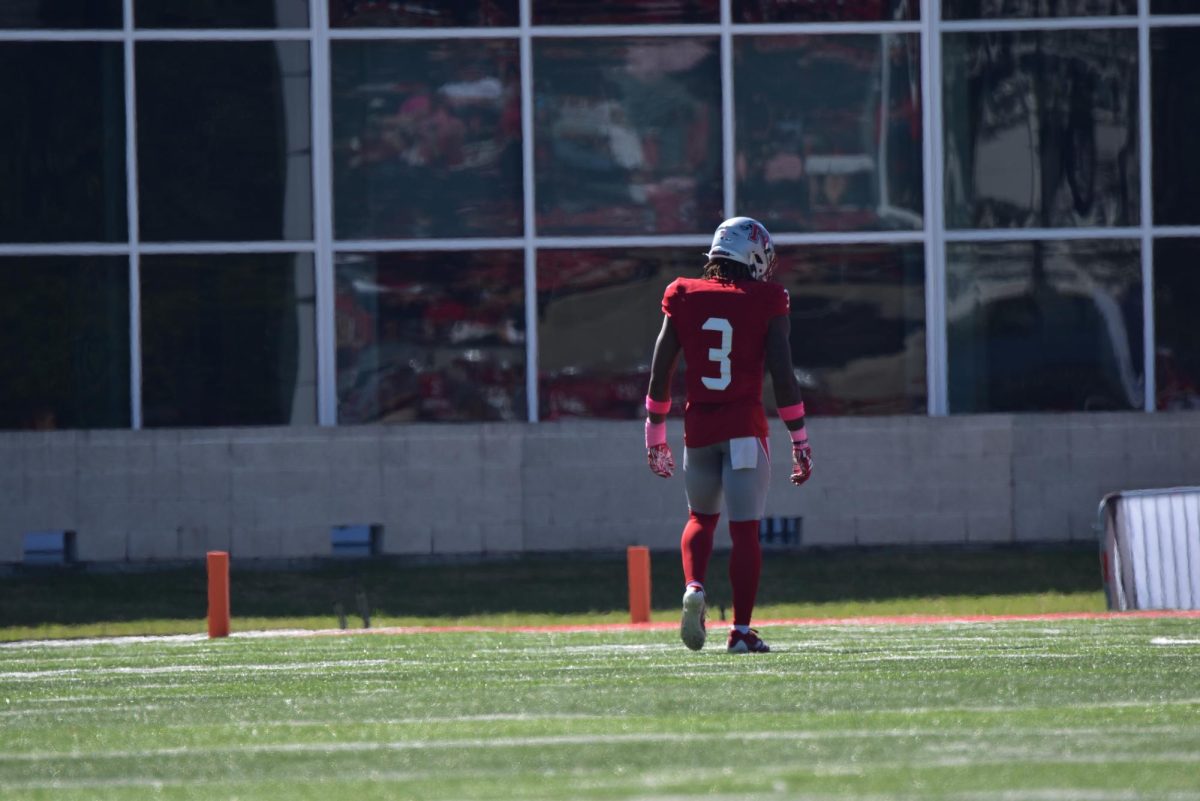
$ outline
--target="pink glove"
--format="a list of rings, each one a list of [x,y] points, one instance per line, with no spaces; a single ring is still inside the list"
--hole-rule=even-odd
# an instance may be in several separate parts
[[[798,486],[802,485],[811,477],[813,466],[812,450],[806,439],[793,442],[792,455],[793,468],[790,478],[792,484]]]
[[[645,440],[647,451],[647,462],[652,472],[663,478],[670,478],[673,474],[675,465],[671,451],[666,442],[666,423],[653,423],[647,418],[645,425]]]

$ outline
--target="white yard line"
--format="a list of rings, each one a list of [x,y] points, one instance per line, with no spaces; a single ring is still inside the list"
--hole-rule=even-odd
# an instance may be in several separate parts
[[[69,751],[0,753],[0,762],[30,762],[188,757],[239,754],[325,754],[443,750],[536,748],[574,746],[596,746],[637,743],[748,742],[767,740],[818,741],[833,739],[888,739],[918,737],[958,738],[964,735],[958,730],[900,728],[896,729],[810,730],[784,730],[764,732],[682,732],[600,733],[478,738],[420,739],[381,742],[369,741],[246,744],[223,746],[178,746],[157,748],[96,751],[73,750]],[[966,755],[941,755],[920,764],[947,766],[983,764],[1036,763],[1102,764],[1111,761],[1200,762],[1200,752],[1187,752],[1148,754],[1099,749],[1087,754],[1048,754],[1044,748],[1030,748],[995,759],[979,759]],[[1075,734],[1075,729],[1052,729],[1012,730],[1014,736],[1030,733],[1059,738]],[[982,744],[986,752],[994,756],[996,744],[990,740]],[[1108,733],[1090,729],[1088,733],[1099,735]],[[854,762],[855,769],[863,769],[863,765]],[[879,763],[869,765],[874,770]]]
[[[181,635],[156,635],[61,639],[25,640],[0,643],[0,650],[13,650],[37,648],[61,648],[102,645],[122,645],[152,643],[157,644],[185,644],[205,641],[209,638],[204,634],[183,634]]]
[[[0,679],[23,681],[33,679],[60,679],[109,675],[157,675],[247,672],[274,672],[307,671],[325,669],[396,666],[397,661],[385,659],[343,660],[288,663],[205,665],[178,665],[159,667],[81,667],[41,670],[0,672]]]

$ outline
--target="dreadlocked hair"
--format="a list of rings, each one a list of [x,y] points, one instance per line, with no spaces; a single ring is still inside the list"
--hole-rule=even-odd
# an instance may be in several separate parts
[[[715,279],[725,281],[751,280],[752,276],[748,266],[734,260],[725,258],[713,258],[703,268],[702,277],[708,279]]]

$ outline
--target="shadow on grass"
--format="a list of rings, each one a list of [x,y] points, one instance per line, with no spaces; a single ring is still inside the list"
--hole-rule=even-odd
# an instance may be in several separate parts
[[[628,610],[628,594],[624,553],[543,555],[482,561],[431,561],[392,557],[353,561],[329,560],[286,569],[234,564],[230,579],[234,614],[249,617],[333,617],[338,603],[353,617],[360,592],[366,595],[373,615],[453,618],[492,613],[586,614]],[[846,602],[970,595],[1091,592],[1101,589],[1097,550],[1092,544],[1082,546],[909,549],[844,549],[765,553],[759,605]],[[206,614],[206,579],[202,559],[193,567],[112,572],[76,568],[65,570],[18,570],[0,579],[0,626],[101,623],[149,619],[202,619]],[[677,551],[652,554],[652,604],[657,609],[677,606],[683,583]],[[710,564],[708,590],[714,604],[728,600],[727,553],[718,551]]]

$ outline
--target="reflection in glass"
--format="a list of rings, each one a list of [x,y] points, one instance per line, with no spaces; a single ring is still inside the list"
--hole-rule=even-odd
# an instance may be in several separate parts
[[[1200,304],[1200,239],[1159,239],[1154,246],[1154,323],[1155,343],[1156,407],[1161,410],[1186,409],[1200,409],[1200,327],[1197,323],[1197,310]]]
[[[123,50],[120,43],[78,42],[0,42],[0,94],[6,111],[0,129],[0,242],[122,241],[128,238],[125,183]]]
[[[1137,0],[942,0],[942,18],[946,20],[971,19],[1038,18],[1073,17],[1093,17],[1123,15],[1137,16]]]
[[[1159,225],[1200,225],[1200,200],[1195,189],[1200,177],[1200,150],[1197,146],[1196,132],[1200,127],[1200,101],[1195,88],[1200,78],[1200,28],[1186,27],[1155,28],[1150,31],[1151,74],[1152,187],[1154,222]]]
[[[926,407],[925,312],[923,250],[921,244],[781,248],[778,278],[791,293],[791,341],[796,369],[809,412],[822,415],[923,413]],[[539,353],[541,420],[580,417],[636,419],[644,415],[643,399],[648,380],[653,343],[662,324],[661,298],[667,285],[679,276],[699,277],[703,263],[692,249],[600,249],[577,251],[538,251]],[[682,413],[686,385],[678,375],[672,385],[675,414]],[[774,408],[769,378],[763,395],[769,410]]]
[[[556,25],[638,24],[668,24],[719,23],[719,0],[658,0],[652,3],[634,1],[597,3],[593,0],[533,0],[533,24]]]
[[[518,0],[411,0],[404,2],[382,2],[378,0],[329,0],[330,27],[497,27],[501,26],[514,27],[519,24]]]
[[[313,259],[308,254],[144,255],[141,261],[143,384],[143,416],[146,427],[305,425],[316,423],[315,313]]]
[[[472,40],[450,41],[343,41],[333,43],[333,121],[336,236],[343,239],[493,236],[516,236],[522,233],[522,183],[519,51],[517,40]]]
[[[525,390],[524,257],[521,251],[464,252],[339,254],[336,259],[336,308],[338,419],[339,423],[526,420]]]
[[[1150,10],[1152,14],[1200,14],[1200,6],[1193,0],[1150,0]]]
[[[923,414],[927,407],[924,256],[921,244],[781,247],[777,278],[788,288],[791,298],[791,348],[806,407],[814,415]],[[768,386],[765,397],[769,411],[774,408],[772,389]]]
[[[946,287],[949,405],[951,413],[1047,411],[1102,411],[1140,409],[1143,405],[1143,327],[1140,246],[1135,241],[1067,241],[1055,242],[953,244],[947,245]]]
[[[211,42],[170,41],[137,43],[137,106],[141,235],[148,241],[258,240],[307,239],[312,237],[311,149],[308,42],[215,41]]]
[[[197,29],[244,28],[302,28],[309,26],[309,0],[240,0],[235,3],[228,0],[188,0],[184,3],[159,0],[135,0],[134,13],[135,25],[140,28],[188,28]]]
[[[734,41],[738,205],[749,209],[773,231],[920,229],[923,225],[923,196],[920,75],[920,38],[918,34],[878,35],[736,37]]]
[[[122,24],[122,0],[56,0],[49,2],[7,0],[0,4],[0,29],[103,29],[120,28]]]
[[[946,220],[951,228],[1091,227],[1139,224],[1137,31],[1113,29],[947,34],[944,38],[944,115]]]
[[[664,290],[676,277],[699,277],[704,259],[695,248],[673,249],[540,250],[537,259],[540,420],[553,420],[569,417],[635,419],[645,416],[644,399],[649,377],[653,344],[662,324],[661,302]],[[672,383],[675,414],[682,414],[686,386],[679,376]]]
[[[920,19],[919,0],[732,0],[732,13],[734,23],[809,22],[896,21]]]
[[[542,235],[599,234],[656,234],[711,231],[722,220],[719,47],[716,38],[674,38],[540,39],[534,41],[537,228]]]
[[[129,265],[127,257],[82,256],[56,257],[0,257],[0,355],[0,429],[64,429],[129,427],[130,421],[129,300]]]

